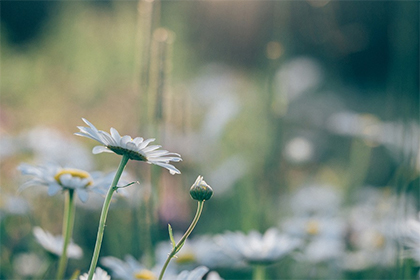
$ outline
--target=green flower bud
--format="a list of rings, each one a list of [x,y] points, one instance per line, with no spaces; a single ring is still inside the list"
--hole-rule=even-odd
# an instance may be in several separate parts
[[[198,176],[195,182],[190,189],[190,194],[193,199],[199,201],[203,201],[208,200],[212,197],[213,193],[213,191],[211,187],[203,180],[203,176],[199,175],[201,176]]]

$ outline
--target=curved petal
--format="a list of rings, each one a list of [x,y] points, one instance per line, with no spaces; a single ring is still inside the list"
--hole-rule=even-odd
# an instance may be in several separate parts
[[[115,143],[119,144],[120,142],[121,137],[117,130],[115,128],[111,128],[110,130],[112,138],[114,139]]]
[[[88,198],[88,192],[84,189],[78,189],[77,191],[77,195],[82,202],[86,202]]]
[[[48,195],[51,196],[55,195],[61,188],[62,190],[62,188],[59,184],[55,183],[54,184],[50,184],[48,190]]]
[[[104,152],[112,153],[113,152],[106,147],[102,146],[96,146],[92,149],[92,153],[94,154],[98,154]]]

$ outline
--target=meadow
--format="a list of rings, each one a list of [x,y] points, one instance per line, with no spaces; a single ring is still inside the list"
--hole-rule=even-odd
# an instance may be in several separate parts
[[[7,1],[1,3],[0,155],[0,279],[189,279],[420,279],[420,237],[419,3],[412,1],[172,1],[142,0],[138,1]]]

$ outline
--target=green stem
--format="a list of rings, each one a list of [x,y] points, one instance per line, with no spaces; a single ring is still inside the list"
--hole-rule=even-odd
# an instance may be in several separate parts
[[[109,189],[104,202],[100,218],[96,242],[92,259],[91,264],[89,269],[88,280],[92,280],[94,272],[96,268],[97,263],[102,242],[105,225],[106,220],[111,201],[113,193],[118,189],[117,184],[127,163],[129,159],[127,155],[123,155],[119,166],[112,183]]]
[[[255,265],[253,269],[253,280],[264,280],[265,278],[265,266],[263,265]]]
[[[61,255],[57,272],[56,279],[63,279],[66,270],[67,264],[67,250],[72,234],[74,222],[75,211],[74,194],[74,190],[70,189],[67,196],[66,196],[64,212],[63,229],[63,235],[64,237],[62,254]]]
[[[161,280],[166,269],[169,264],[170,261],[175,255],[181,249],[189,235],[190,235],[197,223],[201,215],[203,209],[204,203],[204,201],[198,201],[198,205],[196,213],[194,218],[192,222],[189,227],[180,240],[173,248],[165,262],[159,276],[159,280]]]

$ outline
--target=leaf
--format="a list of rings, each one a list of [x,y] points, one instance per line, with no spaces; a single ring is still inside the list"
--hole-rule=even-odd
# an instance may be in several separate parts
[[[173,249],[174,247],[175,249],[176,245],[173,235],[172,228],[170,224],[168,224],[168,229],[169,235],[172,245]]]

